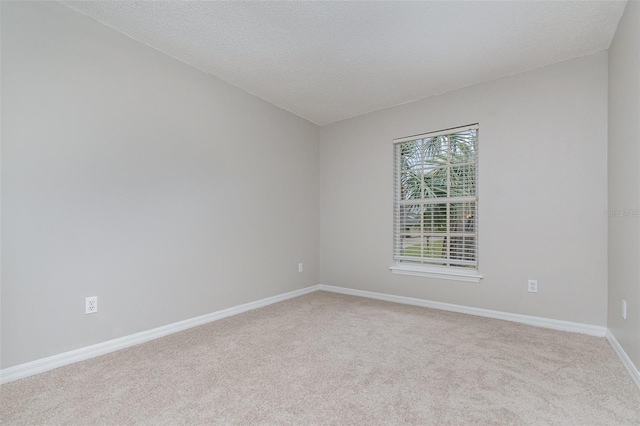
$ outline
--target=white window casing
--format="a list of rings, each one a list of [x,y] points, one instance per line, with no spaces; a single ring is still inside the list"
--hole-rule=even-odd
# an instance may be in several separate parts
[[[478,195],[477,188],[478,166],[478,123],[394,140],[394,265],[390,268],[394,273],[475,282],[479,282],[482,277],[478,271]]]

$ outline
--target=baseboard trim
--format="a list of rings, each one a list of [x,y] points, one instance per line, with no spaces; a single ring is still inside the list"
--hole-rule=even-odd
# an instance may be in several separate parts
[[[318,285],[312,286],[222,310],[137,333],[70,351],[22,364],[0,370],[0,384],[7,383],[67,365],[92,358],[136,345],[201,325],[286,300],[307,294],[318,290]]]
[[[319,290],[380,300],[404,304],[424,307],[473,315],[478,316],[509,321],[519,323],[556,330],[566,331],[590,335],[600,337],[605,337],[606,327],[603,327],[580,323],[545,318],[484,309],[421,299],[387,294],[334,286],[329,285],[319,284]]]
[[[609,342],[625,367],[629,373],[636,386],[640,389],[640,372],[636,366],[633,363],[627,354],[614,336],[608,328],[606,334],[606,338]]]
[[[640,387],[640,374],[613,335],[604,327],[504,312],[394,295],[321,284],[312,286],[240,305],[197,317],[85,347],[0,370],[0,384],[7,383],[67,365],[123,349],[201,325],[300,296],[319,290],[324,291],[430,308],[503,320],[551,329],[573,332],[607,338],[631,375],[635,383]]]

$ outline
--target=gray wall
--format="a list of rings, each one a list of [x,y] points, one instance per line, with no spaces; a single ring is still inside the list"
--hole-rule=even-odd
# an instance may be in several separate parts
[[[640,370],[640,217],[634,214],[640,209],[640,2],[629,1],[609,51],[609,112],[608,189],[609,205],[612,215],[609,219],[608,238],[609,249],[608,312],[608,327],[634,363]],[[626,321],[621,318],[621,302],[624,298],[627,303],[628,315]]]
[[[605,326],[607,318],[607,108],[607,52],[596,54],[491,82],[322,127],[320,137],[320,283],[555,319]],[[392,265],[392,139],[397,138],[479,122],[479,268],[484,277],[480,284],[396,275],[387,269]],[[527,279],[538,279],[539,294],[527,293]]]
[[[2,3],[2,253],[1,332],[3,368],[316,284],[318,252],[318,130],[317,126],[126,37],[56,3]],[[97,295],[100,311],[93,315],[84,315],[84,297]],[[297,262],[305,262],[305,273],[297,273]]]

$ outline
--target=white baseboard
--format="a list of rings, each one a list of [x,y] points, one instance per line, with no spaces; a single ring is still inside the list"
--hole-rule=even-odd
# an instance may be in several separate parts
[[[640,388],[640,374],[613,336],[605,327],[517,314],[426,300],[320,284],[312,286],[230,308],[156,328],[41,359],[0,370],[0,384],[6,383],[122,349],[231,316],[252,310],[319,290],[380,300],[486,317],[553,329],[574,332],[607,338],[636,383]]]
[[[26,363],[0,370],[0,384],[6,383],[81,361],[126,348],[191,328],[275,303],[313,292],[318,290],[318,285],[293,291],[226,309],[145,331],[100,343]]]
[[[636,366],[633,363],[615,337],[608,328],[606,332],[606,337],[616,353],[631,376],[632,379],[635,383],[640,390],[640,372]]]
[[[503,320],[541,327],[590,335],[600,337],[604,337],[607,329],[603,327],[579,323],[511,313],[478,308],[420,299],[367,291],[320,284],[318,286],[320,290],[343,294],[363,297],[398,303],[455,312],[490,318]]]

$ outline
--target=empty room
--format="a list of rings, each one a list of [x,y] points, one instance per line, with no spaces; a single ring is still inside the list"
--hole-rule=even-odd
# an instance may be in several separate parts
[[[266,2],[166,1],[0,1],[1,230],[0,337],[0,423],[10,425],[70,424],[407,425],[640,425],[640,1],[317,1]]]

